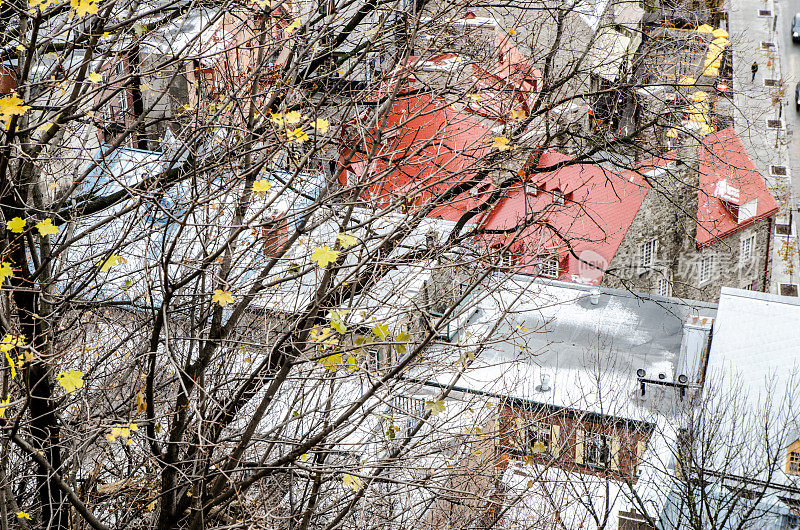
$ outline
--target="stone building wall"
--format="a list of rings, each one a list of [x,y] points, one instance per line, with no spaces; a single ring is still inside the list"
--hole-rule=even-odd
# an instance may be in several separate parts
[[[668,281],[668,295],[678,297],[713,302],[718,300],[722,286],[762,290],[767,280],[771,223],[771,219],[762,219],[699,250],[696,245],[697,171],[690,165],[679,165],[672,170],[652,177],[653,184],[611,263],[603,280],[603,285],[616,288],[626,288],[643,292],[659,293],[660,281]],[[642,267],[642,246],[649,241],[656,241],[654,258],[651,267]],[[742,257],[742,240],[755,235],[749,260]],[[704,258],[712,258],[710,272],[706,281],[701,281],[701,269]]]

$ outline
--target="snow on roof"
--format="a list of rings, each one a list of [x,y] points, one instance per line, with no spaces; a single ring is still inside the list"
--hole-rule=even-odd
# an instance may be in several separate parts
[[[683,323],[688,315],[712,316],[715,312],[714,304],[634,294],[622,290],[602,289],[596,305],[591,301],[592,289],[564,282],[541,282],[520,275],[505,280],[499,290],[491,292],[478,303],[478,312],[459,335],[459,343],[490,341],[483,352],[461,379],[460,386],[539,403],[632,419],[649,420],[661,413],[664,403],[654,394],[648,403],[638,400],[636,370],[643,367],[652,377],[662,372],[672,381],[681,344]],[[550,375],[551,392],[537,390],[542,374]],[[443,384],[453,375],[442,371],[436,381]],[[664,392],[668,402],[671,394]]]
[[[219,15],[219,9],[198,8],[190,11],[183,16],[158,29],[146,38],[143,44],[143,49],[151,53],[155,51],[165,55],[175,55],[187,52],[205,54],[219,52],[216,48],[217,42],[211,39],[218,25],[223,21],[224,17]],[[205,34],[209,38],[204,38]]]
[[[749,422],[759,423],[765,414],[770,418],[770,430],[776,445],[785,447],[800,437],[796,413],[792,410],[800,397],[800,325],[800,299],[773,294],[723,287],[720,298],[710,351],[704,389],[706,394],[724,402],[736,401],[735,418],[725,417],[726,429],[745,430],[743,426]],[[762,441],[749,447],[752,454],[763,450],[763,426],[750,433]],[[737,461],[726,465],[726,471],[739,465]]]

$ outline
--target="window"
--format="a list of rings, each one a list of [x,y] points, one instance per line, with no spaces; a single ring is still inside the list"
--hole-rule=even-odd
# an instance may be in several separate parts
[[[515,420],[515,424],[512,436],[513,444],[516,452],[525,455],[530,455],[549,452],[551,436],[551,424],[541,421],[537,421],[525,422],[522,417],[518,416]]]
[[[657,240],[654,239],[645,243],[641,245],[640,250],[640,267],[644,269],[652,267],[655,261],[657,248]]]
[[[745,263],[749,262],[752,258],[754,253],[755,241],[755,234],[745,237],[740,240],[740,263]]]
[[[658,281],[658,294],[661,296],[667,297],[671,296],[671,282],[666,278],[660,278]]]
[[[787,459],[786,472],[790,474],[800,475],[800,447],[793,451],[791,447],[787,453]],[[793,444],[794,448],[797,444]]]
[[[699,270],[699,280],[701,284],[710,281],[712,277],[713,271],[713,256],[705,256],[701,258]]]
[[[585,440],[585,448],[584,463],[590,466],[604,468],[609,464],[610,458],[610,437],[599,433],[587,433]]]
[[[542,261],[539,266],[539,272],[541,276],[553,278],[559,278],[559,262],[557,258],[550,258]]]
[[[499,256],[499,264],[498,266],[502,269],[509,269],[514,267],[516,263],[516,258],[512,252],[507,249],[505,250],[501,250]]]
[[[565,202],[565,196],[563,192],[555,188],[552,192],[553,202],[556,204],[564,204]]]

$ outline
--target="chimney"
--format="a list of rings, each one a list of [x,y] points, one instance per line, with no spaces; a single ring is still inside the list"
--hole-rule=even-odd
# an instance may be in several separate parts
[[[678,381],[681,376],[687,376],[689,385],[702,384],[708,357],[708,350],[710,345],[711,333],[714,320],[712,317],[704,317],[693,315],[687,317],[683,326],[683,331],[679,355],[675,367],[675,373],[672,380]]]

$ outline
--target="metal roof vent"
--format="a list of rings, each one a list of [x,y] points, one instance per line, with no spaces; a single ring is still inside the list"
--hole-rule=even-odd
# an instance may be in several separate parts
[[[601,293],[599,289],[594,289],[590,291],[590,297],[589,295],[590,302],[592,305],[596,305],[599,303],[600,295]]]
[[[542,373],[540,376],[540,385],[537,386],[536,389],[539,392],[548,392],[552,389],[550,385],[550,380],[551,378],[549,374]]]

